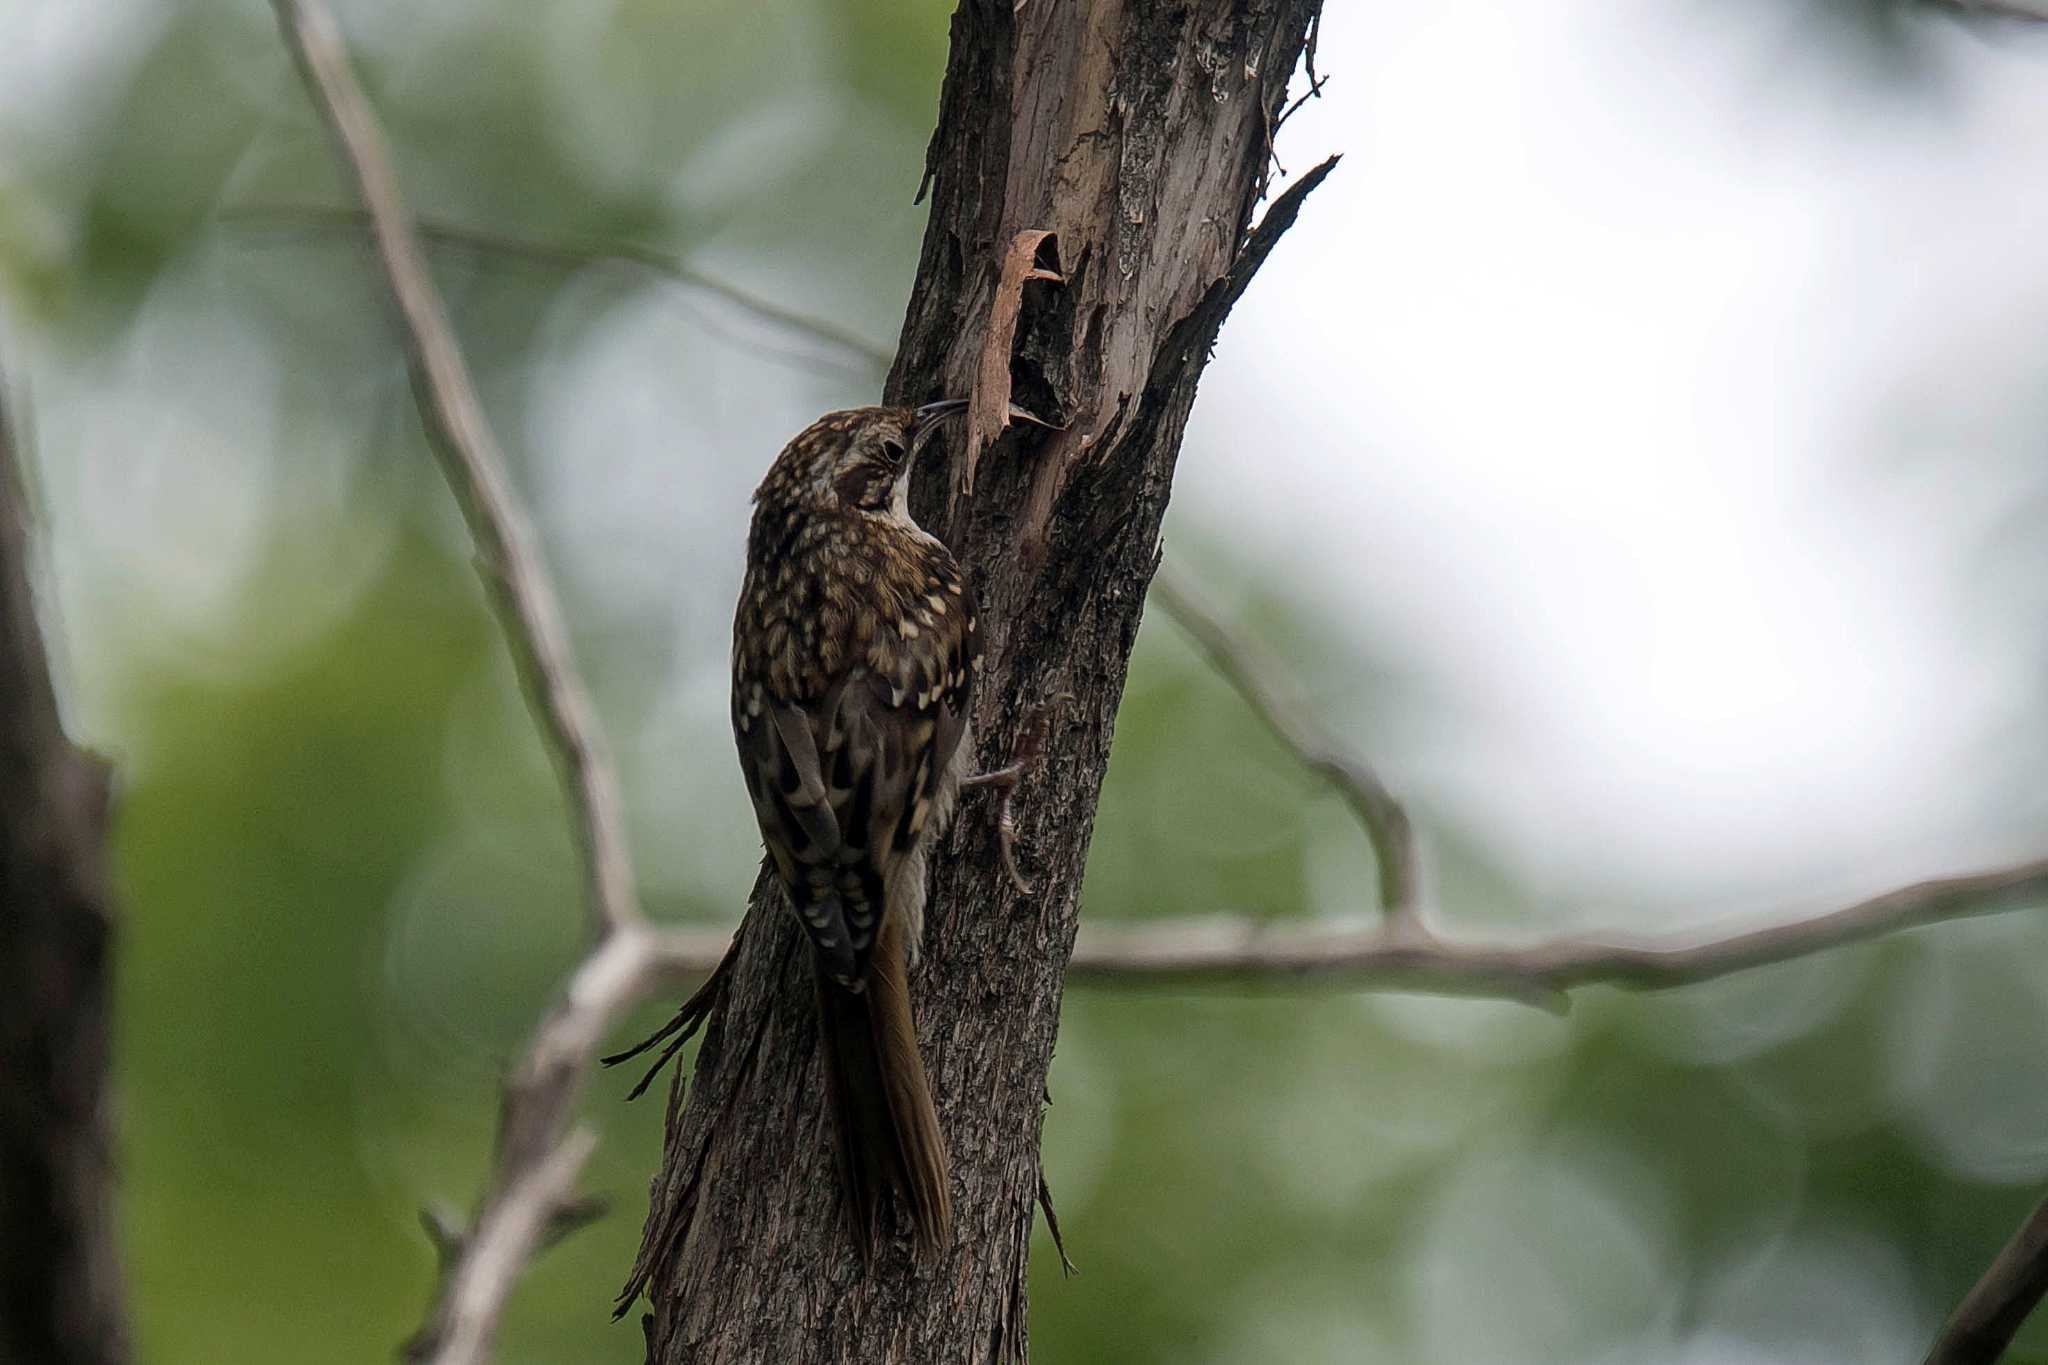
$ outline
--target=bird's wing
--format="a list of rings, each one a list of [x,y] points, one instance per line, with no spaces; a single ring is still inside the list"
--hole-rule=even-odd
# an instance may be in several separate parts
[[[889,770],[896,781],[873,803],[871,845],[904,857],[927,829],[943,778],[965,733],[974,672],[978,657],[978,624],[973,595],[949,564],[933,575],[895,636],[878,640],[870,650],[871,676],[865,706],[887,735]]]
[[[860,980],[863,954],[854,944],[843,887],[852,861],[856,873],[861,858],[845,841],[846,793],[829,787],[826,766],[832,756],[821,741],[830,727],[820,722],[846,689],[842,686],[817,703],[792,702],[767,696],[759,689],[736,684],[733,701],[734,730],[744,776],[769,858],[806,932],[833,975],[850,980]]]
[[[851,985],[864,981],[887,898],[887,878],[926,832],[947,769],[965,731],[979,637],[973,597],[951,565],[935,566],[924,588],[874,634],[864,658],[822,696],[802,701],[783,701],[749,684],[735,684],[732,712],[743,769],[767,848],[802,922],[832,975]]]

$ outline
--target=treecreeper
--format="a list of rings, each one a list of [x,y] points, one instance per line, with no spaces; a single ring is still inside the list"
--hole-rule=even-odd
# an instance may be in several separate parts
[[[971,777],[970,708],[981,652],[974,594],[950,550],[915,522],[907,509],[910,474],[920,451],[966,403],[952,399],[919,407],[867,407],[826,414],[785,445],[756,491],[732,646],[731,720],[742,771],[774,876],[810,947],[822,1058],[843,1208],[864,1260],[882,1240],[889,1196],[901,1206],[919,1254],[930,1256],[951,1238],[952,1206],[947,1150],[911,1019],[910,984],[924,929],[928,854],[949,823],[963,785],[1014,783],[1018,767]],[[701,991],[674,1024],[613,1062],[682,1030],[654,1070],[669,1060],[701,1006]]]

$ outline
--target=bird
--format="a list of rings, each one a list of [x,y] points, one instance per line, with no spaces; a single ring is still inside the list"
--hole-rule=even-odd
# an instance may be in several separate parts
[[[737,752],[770,867],[811,950],[823,1064],[844,1205],[864,1259],[880,1239],[885,1190],[903,1204],[919,1254],[933,1254],[949,1239],[952,1215],[948,1156],[910,1012],[908,970],[920,957],[930,851],[950,821],[973,754],[969,705],[981,657],[975,596],[953,553],[909,515],[908,484],[917,454],[966,403],[950,400],[918,406],[862,407],[823,415],[783,447],[756,491],[733,633],[731,716]]]

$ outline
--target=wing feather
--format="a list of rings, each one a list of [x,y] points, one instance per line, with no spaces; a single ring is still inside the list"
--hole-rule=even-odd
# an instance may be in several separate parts
[[[854,989],[865,983],[893,875],[907,865],[921,876],[922,860],[909,858],[919,840],[928,837],[946,773],[963,736],[979,645],[973,598],[950,566],[938,570],[895,627],[873,635],[865,656],[831,686],[801,700],[774,696],[735,673],[734,722],[748,788],[778,875],[829,973]]]

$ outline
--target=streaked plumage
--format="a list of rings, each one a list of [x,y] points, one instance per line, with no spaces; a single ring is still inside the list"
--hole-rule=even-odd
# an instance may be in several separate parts
[[[859,1237],[871,1243],[879,1226],[879,1185],[896,1187],[926,1248],[943,1240],[950,1216],[945,1154],[910,1022],[905,968],[922,939],[926,851],[950,819],[968,753],[968,707],[978,655],[974,599],[949,551],[908,517],[907,484],[915,449],[941,411],[867,407],[824,416],[785,447],[757,491],[734,633],[732,715],[740,761],[771,863],[815,952],[823,1042],[839,1135],[841,1168]]]

